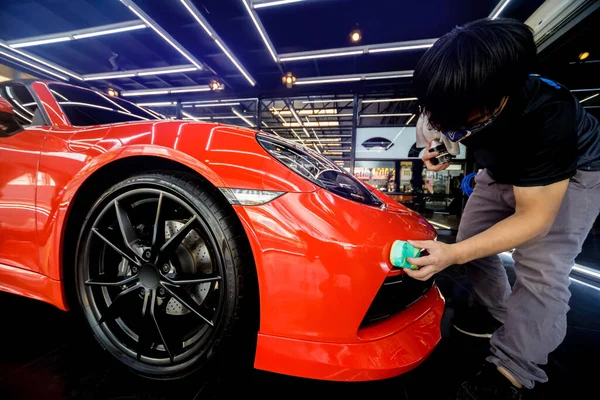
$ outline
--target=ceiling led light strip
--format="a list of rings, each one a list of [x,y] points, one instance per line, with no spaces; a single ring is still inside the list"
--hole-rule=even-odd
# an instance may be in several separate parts
[[[151,28],[178,52],[192,64],[202,71],[203,68],[199,61],[192,56],[173,38],[165,31],[155,23],[151,19],[148,15],[144,13],[141,9],[130,0],[119,0],[126,6],[147,25]]]
[[[254,124],[244,116],[238,111],[234,108],[231,109],[234,114],[245,122],[251,127],[254,128]]]
[[[337,57],[342,57],[354,55],[360,55],[374,53],[397,52],[402,51],[427,49],[433,46],[437,39],[424,39],[417,40],[369,45],[348,47],[306,51],[301,52],[289,53],[279,55],[279,62],[288,62],[306,60]]]
[[[87,74],[82,76],[84,81],[103,80],[125,78],[139,76],[143,76],[180,73],[196,71],[199,69],[194,66],[190,65],[185,65],[181,66],[178,66],[162,68],[157,68],[133,70],[114,73]]]
[[[66,81],[68,80],[68,78],[54,72],[38,66],[34,64],[17,57],[14,56],[10,54],[0,51],[0,55],[4,56],[17,61],[32,68],[36,69],[50,75]]]
[[[241,0],[245,7],[247,12],[252,20],[258,32],[266,46],[273,59],[277,64],[278,58],[273,46],[264,29],[264,28],[258,18],[258,16],[248,3],[249,0]]]
[[[186,9],[199,24],[202,28],[214,41],[221,50],[244,77],[249,82],[251,86],[255,86],[256,82],[250,75],[233,54],[230,49],[226,46],[222,40],[212,28],[199,11],[189,0],[180,0]]]
[[[384,79],[391,79],[413,77],[413,71],[406,71],[393,71],[382,73],[363,74],[351,75],[342,75],[325,77],[303,78],[298,78],[294,85],[299,85],[322,84],[329,83],[352,82],[365,80]]]
[[[376,99],[362,100],[363,105],[364,104],[372,103],[393,102],[416,101],[419,99],[415,97],[410,97],[408,98],[396,98],[380,99]]]
[[[253,7],[256,9],[264,8],[268,7],[284,5],[288,4],[301,2],[305,0],[277,0],[275,1],[266,1],[257,3],[253,3]]]
[[[93,37],[125,32],[135,30],[147,28],[148,27],[144,24],[141,23],[136,25],[126,27],[110,29],[87,33],[79,34],[74,34],[73,37],[76,40]]]
[[[387,117],[392,117],[407,116],[411,116],[414,114],[410,113],[391,113],[389,114],[362,114],[358,117],[382,117],[380,118]]]
[[[304,104],[310,104],[317,103],[315,104],[322,103],[326,103],[333,102],[331,103],[342,102],[352,102],[355,100],[352,98],[348,98],[346,99],[336,99],[316,100],[311,100],[303,101]]]
[[[60,72],[75,79],[82,80],[82,78],[74,73],[67,70],[56,65],[34,56],[23,51],[11,48],[10,46],[0,41],[0,46],[10,50],[22,56],[37,62],[48,67]],[[47,73],[50,73],[45,69],[30,63],[15,56],[6,53],[2,53],[8,57],[16,60],[24,64],[32,67]],[[64,80],[68,80],[68,79],[52,72],[50,74]]]
[[[12,48],[18,48],[27,47],[46,44],[56,43],[68,41],[72,40],[71,37],[67,36],[62,36],[64,37],[60,37],[38,40],[30,41],[12,44],[9,46]]]
[[[325,54],[322,54],[311,56],[310,55],[304,56],[279,57],[280,62],[296,61],[301,60],[316,59],[327,58],[338,57],[363,54],[363,51],[344,51],[346,52],[341,52]]]
[[[490,15],[490,17],[493,21],[495,19],[501,14],[505,7],[509,4],[511,0],[503,0],[496,6]]]
[[[233,106],[237,106],[241,104],[238,102],[230,102],[228,103],[215,103],[195,104],[189,104],[183,105],[183,107],[188,108],[197,108],[212,107]]]
[[[157,90],[149,89],[139,90],[125,91],[121,93],[121,97],[128,97],[141,96],[154,95],[173,94],[177,93],[200,92],[209,91],[212,89],[207,86],[189,86],[187,87],[173,88],[155,89]]]

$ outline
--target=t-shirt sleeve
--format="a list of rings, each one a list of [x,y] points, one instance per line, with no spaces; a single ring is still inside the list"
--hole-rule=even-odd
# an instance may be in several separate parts
[[[518,178],[514,184],[516,186],[544,186],[570,178],[575,175],[577,167],[577,139],[576,108],[574,104],[567,101],[555,101],[543,105],[525,115],[524,134],[531,134],[536,139],[531,149],[525,149],[526,156],[518,161],[519,169]]]

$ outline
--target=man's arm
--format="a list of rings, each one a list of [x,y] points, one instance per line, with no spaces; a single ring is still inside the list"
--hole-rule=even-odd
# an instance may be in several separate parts
[[[546,186],[526,187],[514,187],[514,192],[516,203],[515,214],[501,221],[485,231],[466,240],[452,245],[431,241],[410,242],[417,247],[428,249],[428,256],[408,260],[411,264],[421,266],[418,271],[406,270],[407,274],[416,279],[426,280],[434,274],[454,264],[462,264],[480,258],[500,253],[517,247],[523,244],[547,234],[557,215],[569,184],[569,178]]]
[[[569,184],[569,179],[545,186],[529,187],[514,187],[514,192],[516,203],[516,209],[513,215],[501,221],[487,230],[455,245],[459,263],[465,263],[480,258],[510,250],[530,241],[546,235],[550,229],[557,215]]]

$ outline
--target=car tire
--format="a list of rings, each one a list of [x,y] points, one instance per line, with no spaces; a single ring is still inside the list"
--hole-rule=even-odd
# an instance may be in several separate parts
[[[164,380],[182,378],[199,369],[218,356],[231,354],[226,347],[248,342],[238,336],[251,336],[256,313],[250,300],[255,292],[254,265],[247,237],[234,210],[217,189],[203,180],[187,174],[150,173],[133,176],[111,187],[92,206],[80,230],[75,258],[74,283],[81,310],[98,343],[113,357],[136,373],[145,377]]]

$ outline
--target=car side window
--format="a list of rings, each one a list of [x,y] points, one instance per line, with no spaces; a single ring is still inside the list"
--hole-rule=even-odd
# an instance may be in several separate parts
[[[76,126],[88,126],[117,123],[122,122],[148,120],[157,118],[139,107],[121,100],[90,90],[69,85],[55,84],[50,84],[49,88],[68,119],[71,125]]]
[[[8,101],[12,106],[16,117],[22,127],[35,126],[42,126],[47,124],[42,115],[37,103],[26,85],[21,83],[12,83],[0,86],[0,97]]]

